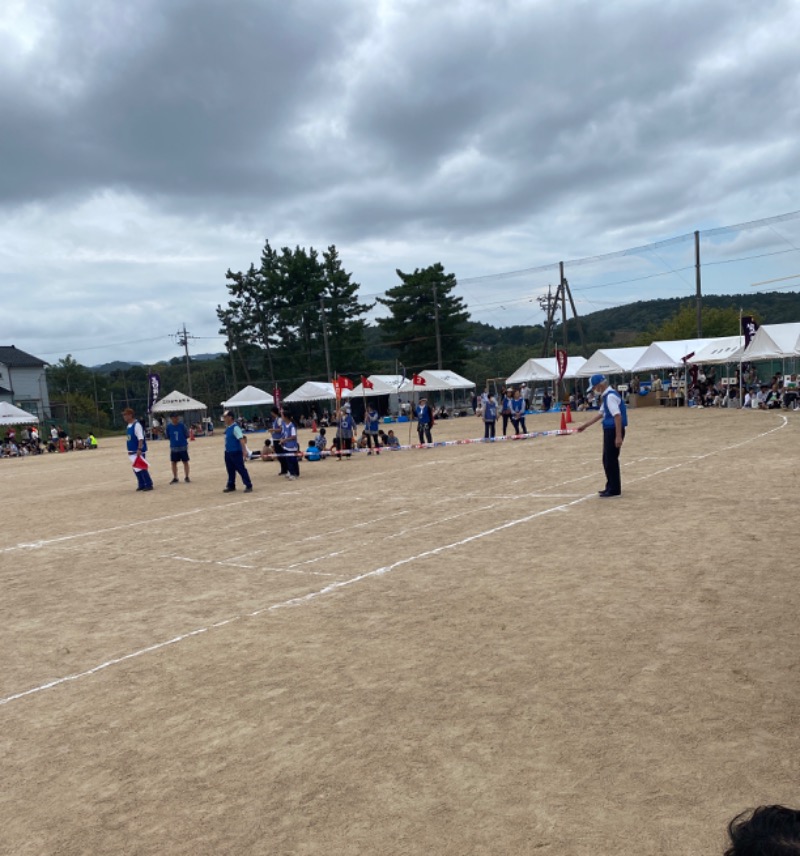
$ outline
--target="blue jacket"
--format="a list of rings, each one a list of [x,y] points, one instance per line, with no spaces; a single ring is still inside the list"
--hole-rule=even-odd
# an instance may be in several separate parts
[[[602,427],[605,429],[615,429],[615,420],[609,409],[607,401],[608,397],[612,395],[617,397],[619,400],[620,413],[622,420],[622,428],[627,427],[628,423],[627,416],[627,407],[621,394],[614,390],[609,389],[607,393],[602,396],[602,404],[603,414]]]
[[[136,426],[141,424],[135,419],[134,422],[130,423],[126,429],[127,437],[126,443],[128,452],[134,454],[136,453],[138,449],[139,441],[135,433]],[[145,453],[148,447],[147,447],[146,438],[142,440],[142,447],[141,452]]]

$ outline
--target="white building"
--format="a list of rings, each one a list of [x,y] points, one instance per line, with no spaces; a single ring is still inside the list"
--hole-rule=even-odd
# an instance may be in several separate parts
[[[13,346],[0,346],[0,400],[8,401],[28,412],[36,414],[41,419],[50,418],[50,405],[45,373],[46,362]]]

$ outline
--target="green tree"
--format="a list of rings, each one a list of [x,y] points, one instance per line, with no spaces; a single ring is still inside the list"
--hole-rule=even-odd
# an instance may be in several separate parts
[[[385,298],[378,298],[378,302],[390,309],[390,316],[378,320],[385,344],[390,345],[407,368],[418,371],[439,366],[439,352],[443,366],[458,372],[463,371],[468,355],[464,339],[466,323],[470,318],[462,299],[453,294],[456,284],[455,274],[446,274],[440,262],[421,270],[417,269],[411,274],[396,270],[401,283],[387,291]]]
[[[244,356],[255,347],[263,354],[266,374],[271,380],[327,376],[324,321],[327,325],[333,370],[353,370],[363,365],[365,348],[363,316],[372,306],[359,303],[356,296],[359,286],[343,268],[335,246],[330,246],[321,259],[315,248],[285,247],[278,254],[267,241],[262,252],[260,268],[251,265],[246,273],[228,271],[226,277],[230,299],[226,307],[218,306],[217,312],[231,357],[238,355],[246,375],[249,371]]]
[[[697,338],[697,318],[695,303],[687,303],[679,308],[676,312],[657,327],[650,330],[639,337],[639,344],[649,344],[653,341],[667,341]],[[737,335],[740,331],[739,310],[732,307],[718,308],[713,307],[702,310],[702,331],[704,339]],[[753,315],[758,319],[757,313],[746,312]]]
[[[324,319],[327,326],[331,367],[334,373],[343,371],[366,370],[366,337],[365,333],[366,323],[363,317],[375,304],[360,304],[357,295],[360,285],[351,281],[351,274],[344,271],[335,245],[331,245],[323,254],[322,269],[324,292],[321,309],[326,314]]]

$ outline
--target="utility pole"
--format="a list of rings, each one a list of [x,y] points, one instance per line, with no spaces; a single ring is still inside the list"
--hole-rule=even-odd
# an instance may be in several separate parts
[[[696,278],[696,301],[697,323],[697,335],[698,339],[702,338],[702,303],[701,280],[701,269],[699,231],[694,231],[695,243],[695,256]]]
[[[189,397],[193,397],[191,374],[190,361],[188,347],[188,342],[189,338],[194,338],[187,331],[184,323],[182,330],[180,330],[175,334],[178,344],[184,348],[185,352],[185,358],[187,373],[188,393]]]
[[[539,296],[538,301],[542,310],[546,312],[545,337],[542,353],[543,358],[548,356],[550,340],[556,326],[556,315],[560,306],[562,313],[562,319],[564,347],[568,347],[567,306],[566,302],[568,298],[577,327],[582,349],[585,349],[585,340],[582,325],[571,292],[568,280],[564,275],[564,263],[559,262],[560,278],[555,294],[552,293],[552,286],[548,285],[548,296]]]
[[[329,344],[327,322],[324,303],[324,297],[320,297],[320,309],[322,326],[324,343],[324,348],[326,364],[327,376],[328,380],[332,380],[331,365],[330,361]]]
[[[435,326],[435,334],[437,354],[437,368],[442,371],[443,365],[439,319],[437,292],[435,281],[432,285]]]

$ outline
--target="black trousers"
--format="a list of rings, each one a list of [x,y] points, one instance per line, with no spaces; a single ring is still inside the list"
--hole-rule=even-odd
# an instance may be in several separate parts
[[[606,483],[605,490],[607,493],[617,495],[621,493],[621,479],[619,459],[621,449],[616,447],[616,428],[603,428],[603,465],[606,477]],[[622,431],[623,439],[625,435],[625,430],[623,427]]]
[[[228,477],[227,486],[233,488],[235,487],[235,482],[236,474],[238,473],[246,487],[253,486],[250,477],[245,465],[243,452],[239,451],[235,452],[231,452],[225,451],[224,458]]]
[[[427,423],[418,423],[417,430],[420,444],[429,443],[427,444],[432,444],[431,426]]]

